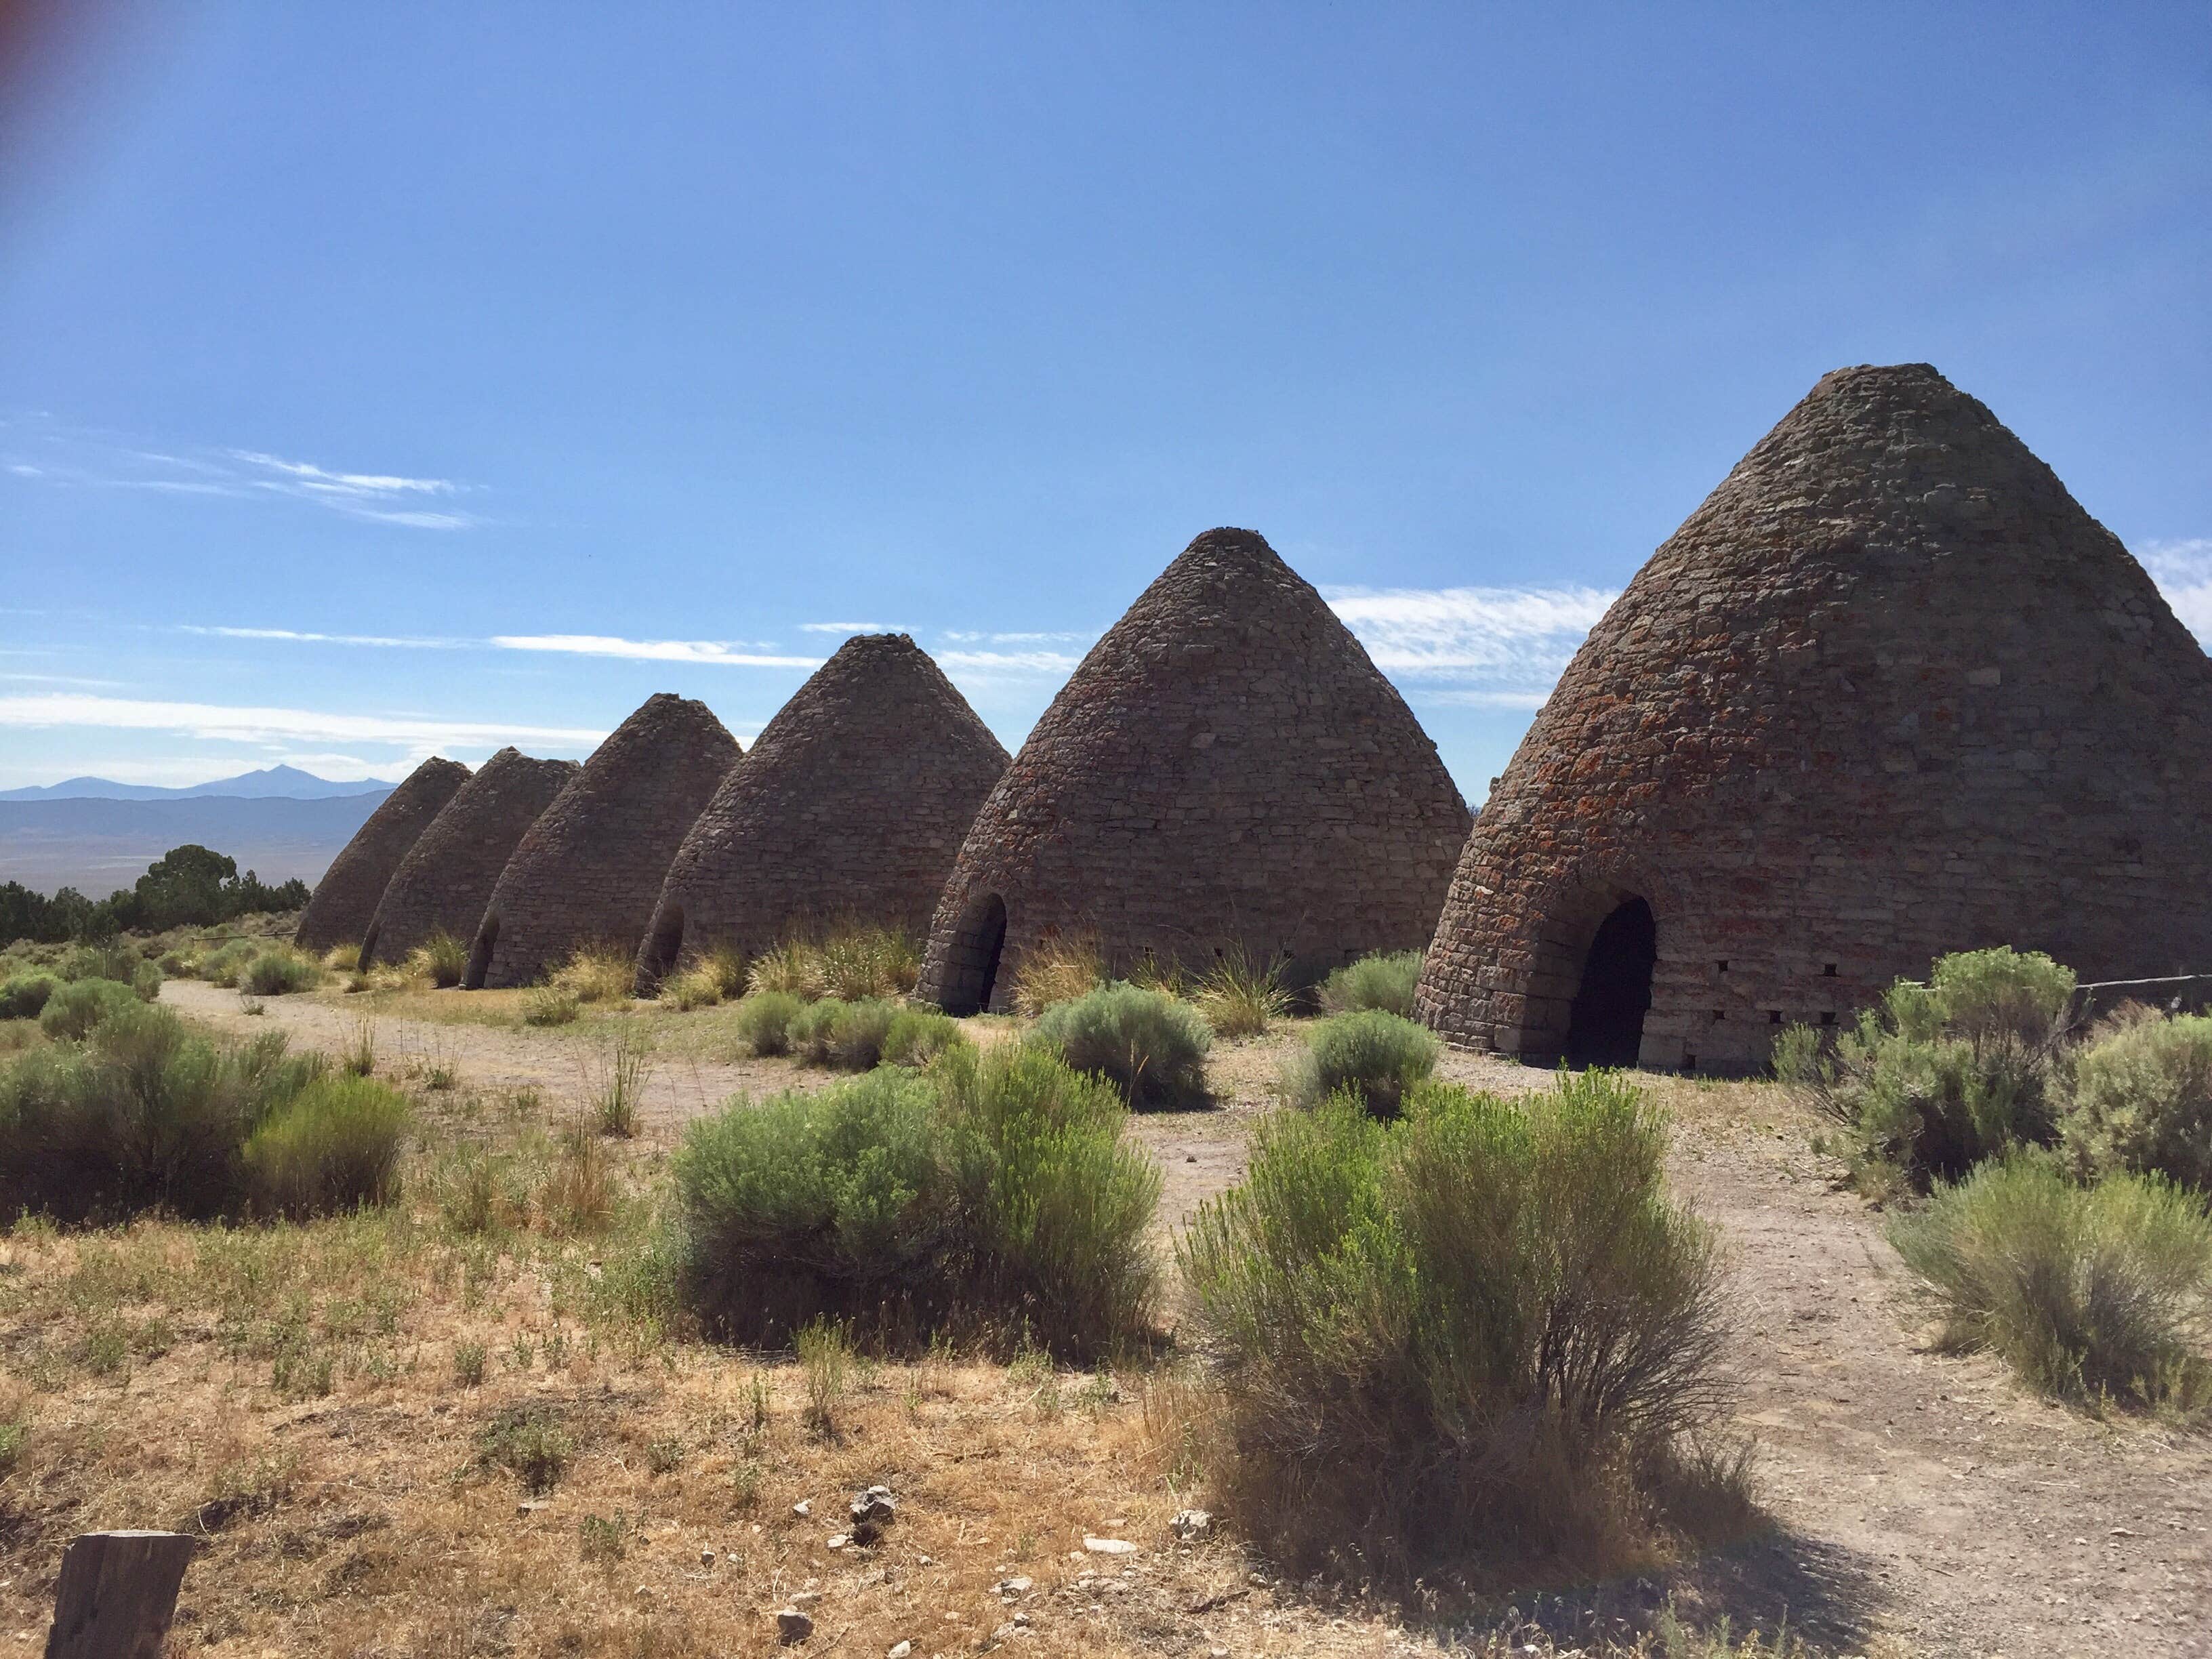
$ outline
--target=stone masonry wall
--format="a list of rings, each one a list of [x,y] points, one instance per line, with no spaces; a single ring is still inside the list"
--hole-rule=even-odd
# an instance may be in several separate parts
[[[1370,950],[1419,948],[1428,939],[1469,819],[1431,739],[1321,597],[1252,532],[1223,529],[1199,536],[1092,650],[1048,708],[977,817],[935,915],[920,994],[957,1006],[981,945],[976,927],[995,897],[1007,921],[993,1002],[1006,1006],[1023,954],[1053,934],[1094,933],[1116,968],[1149,954],[1202,969],[1237,946],[1261,961],[1285,956],[1304,979]]]
[[[458,791],[410,848],[386,888],[363,943],[362,967],[378,962],[398,963],[436,933],[444,933],[465,943],[474,940],[488,901],[509,856],[526,831],[581,768],[576,762],[532,758],[508,746],[492,757]]]
[[[335,859],[315,889],[295,934],[300,948],[319,954],[342,945],[357,945],[364,936],[388,883],[410,848],[470,776],[469,768],[439,757],[422,762],[379,806]]]
[[[933,660],[904,634],[849,639],[771,720],[741,765],[731,771],[678,853],[639,954],[639,991],[647,993],[685,949],[724,943],[756,954],[797,931],[846,920],[923,933],[970,823],[1009,761],[1005,750]]]
[[[612,733],[523,836],[498,880],[476,938],[465,985],[495,988],[531,985],[584,945],[634,952],[647,926],[672,859],[693,823],[740,753],[738,744],[703,703],[663,693],[651,697]]]
[[[1760,1066],[1785,1024],[1842,1024],[1898,976],[1923,977],[1936,954],[1999,943],[2046,951],[2093,980],[2212,966],[2212,665],[2133,558],[1989,410],[1924,365],[1844,369],[1824,378],[1654,556],[1589,637],[1492,793],[1461,861],[1418,992],[1419,1014],[1454,1043],[1547,1059],[1558,1054],[1592,933],[1617,902],[1643,896],[1656,915],[1659,953],[1641,1051],[1645,1065],[1738,1071]]]

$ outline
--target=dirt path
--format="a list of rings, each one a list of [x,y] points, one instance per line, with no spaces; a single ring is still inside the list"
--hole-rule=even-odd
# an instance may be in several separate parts
[[[1889,1641],[1907,1651],[1947,1656],[2212,1655],[2212,1439],[2087,1418],[2034,1401],[1991,1360],[1929,1352],[1877,1214],[1832,1183],[1833,1167],[1809,1150],[1814,1125],[1771,1090],[1747,1085],[1711,1088],[1657,1079],[1680,1123],[1670,1170],[1679,1190],[1721,1227],[1729,1247],[1743,1376],[1740,1424],[1760,1441],[1758,1488],[1779,1530],[1669,1586],[1690,1607],[1773,1628],[1776,1617],[1843,1652]],[[1163,1165],[1166,1217],[1182,1220],[1200,1200],[1242,1180],[1250,1131],[1273,1104],[1268,1087],[1290,1039],[1221,1044],[1212,1066],[1220,1109],[1135,1120],[1131,1132]],[[380,1050],[447,1064],[477,1089],[536,1087],[556,1111],[581,1104],[609,1038],[603,1029],[540,1031],[382,1017]],[[823,1086],[833,1077],[779,1060],[664,1060],[647,1089],[647,1133],[659,1141],[733,1091]],[[277,1024],[302,1044],[336,1050],[351,1040],[357,1016],[345,1005],[310,998],[270,999],[252,1017],[232,993],[171,981],[163,999],[208,1022],[244,1032]],[[1545,1086],[1544,1074],[1483,1057],[1448,1055],[1443,1070],[1469,1085],[1514,1091]]]

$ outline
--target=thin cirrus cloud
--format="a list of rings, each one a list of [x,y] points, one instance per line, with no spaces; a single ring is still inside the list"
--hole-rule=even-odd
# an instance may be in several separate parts
[[[822,665],[820,658],[768,653],[742,649],[734,642],[706,641],[632,640],[620,637],[579,635],[495,635],[486,643],[502,650],[563,653],[641,660],[765,668],[812,669]]]
[[[889,633],[901,631],[890,624],[872,622],[817,622],[798,624],[800,632],[843,635]]]
[[[356,714],[267,706],[237,706],[53,693],[0,697],[0,727],[75,728],[163,732],[202,740],[254,744],[386,744],[421,750],[436,748],[486,748],[525,742],[571,748],[594,747],[606,734],[595,729],[441,719],[419,715]]]
[[[334,469],[254,449],[230,448],[186,452],[152,448],[106,434],[70,428],[41,416],[0,421],[10,442],[28,445],[33,455],[10,455],[0,466],[11,476],[56,487],[131,490],[175,496],[302,501],[360,520],[430,531],[463,531],[484,521],[451,502],[471,487],[450,479]]]
[[[1533,710],[1541,703],[1577,648],[1617,595],[1608,591],[1588,587],[1530,589],[1472,587],[1429,590],[1333,587],[1323,596],[1385,674],[1413,681],[1424,702],[1503,709]]]

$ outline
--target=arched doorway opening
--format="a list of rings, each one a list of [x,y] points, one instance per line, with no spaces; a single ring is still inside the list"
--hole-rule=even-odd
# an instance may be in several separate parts
[[[635,975],[634,992],[637,996],[651,996],[677,963],[684,933],[684,918],[680,905],[664,904],[655,917],[645,945],[641,952]]]
[[[475,989],[483,988],[491,962],[500,925],[497,914],[487,914],[475,940],[463,981],[463,988]]]
[[[989,1011],[1006,933],[1007,914],[1002,897],[990,893],[970,902],[949,942],[942,1005],[945,1012],[958,1018]]]
[[[1634,1066],[1638,1060],[1645,1018],[1652,1000],[1652,978],[1656,956],[1656,923],[1649,902],[1639,896],[1621,902],[1600,923],[1584,959],[1578,989],[1571,1005],[1564,1056],[1570,1066]]]

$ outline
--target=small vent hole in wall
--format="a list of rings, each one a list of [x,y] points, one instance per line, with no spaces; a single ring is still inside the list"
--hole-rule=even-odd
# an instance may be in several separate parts
[[[1724,973],[1729,971],[1729,962],[1725,959],[1718,959],[1716,963],[1717,972]]]
[[[1717,1023],[1722,1022],[1725,1017],[1723,1010],[1716,1009],[1711,1012],[1711,1018],[1713,1022]]]
[[[1820,1024],[1824,1027],[1833,1027],[1837,1022],[1837,1015],[1833,1011],[1822,1012]]]
[[[1779,1024],[1782,1020],[1781,1012],[1778,1010],[1769,1010],[1769,1016],[1770,1024]]]
[[[1684,1058],[1683,1067],[1685,1071],[1694,1072],[1697,1066],[1697,1057],[1694,1053],[1686,1052]]]
[[[1836,963],[1831,963],[1824,965],[1822,971],[1823,977],[1837,977],[1838,967]]]

